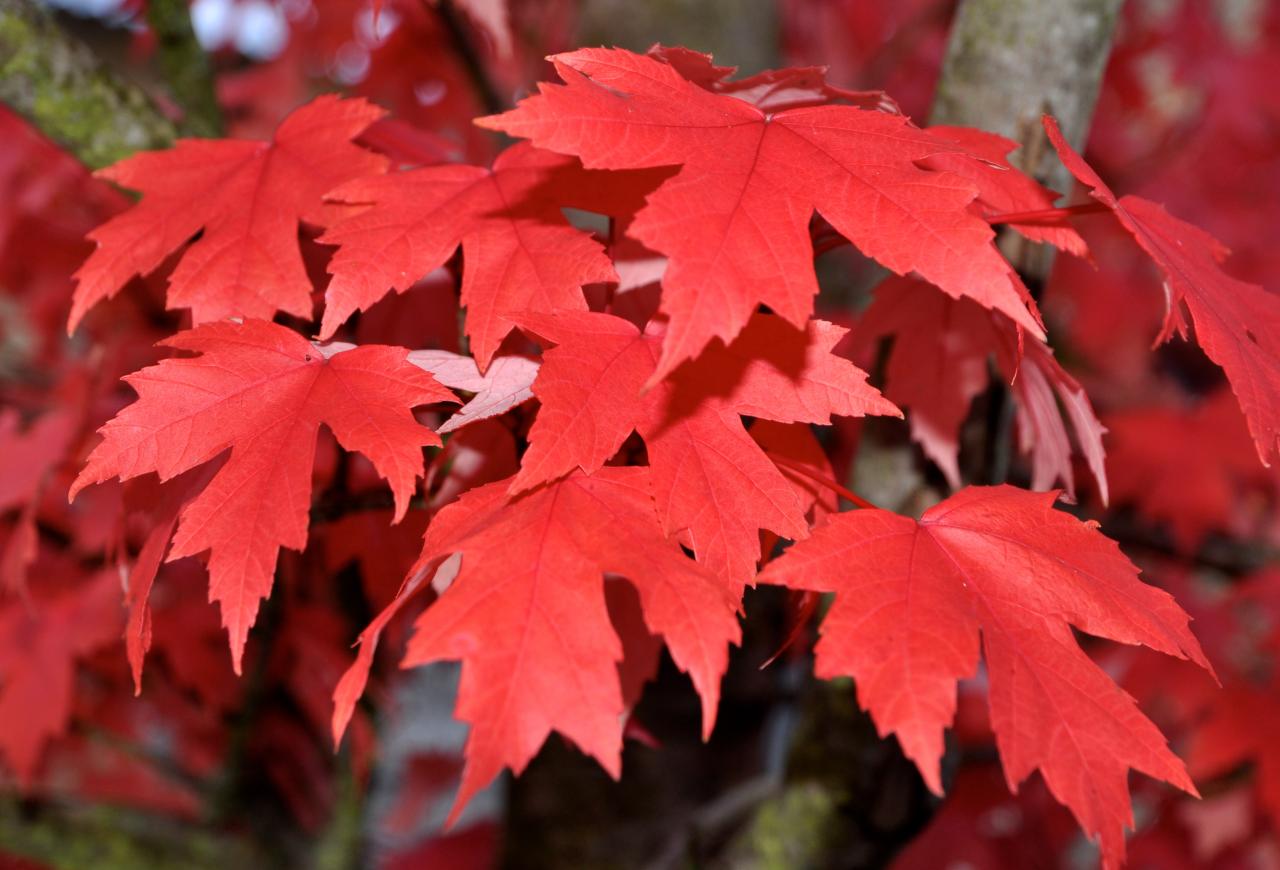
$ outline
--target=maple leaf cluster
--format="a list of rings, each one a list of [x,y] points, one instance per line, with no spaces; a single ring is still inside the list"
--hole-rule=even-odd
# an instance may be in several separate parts
[[[378,679],[379,648],[403,649],[402,667],[461,661],[455,716],[469,726],[450,821],[506,768],[520,774],[555,731],[619,778],[636,706],[664,651],[698,692],[704,740],[714,731],[722,685],[758,584],[795,591],[801,628],[826,597],[812,659],[818,678],[849,678],[881,737],[893,735],[932,793],[959,793],[946,812],[958,817],[1000,805],[1036,771],[1053,802],[1029,784],[1017,799],[1049,818],[1061,803],[1114,868],[1125,862],[1132,769],[1196,795],[1194,780],[1257,759],[1262,803],[1278,819],[1277,760],[1265,729],[1276,700],[1237,659],[1215,617],[1157,561],[1160,589],[1077,506],[1118,502],[1171,529],[1172,550],[1193,553],[1210,534],[1261,522],[1239,511],[1240,492],[1273,500],[1280,447],[1280,299],[1225,270],[1223,244],[1140,194],[1116,195],[1046,116],[1045,137],[1097,205],[1057,208],[1057,195],[1017,169],[1013,142],[977,129],[919,126],[885,93],[837,88],[812,66],[739,77],[689,49],[656,47],[647,53],[589,47],[551,57],[557,82],[455,133],[381,74],[292,110],[265,139],[183,140],[169,150],[138,153],[96,175],[140,195],[134,204],[67,165],[64,196],[96,191],[55,247],[75,289],[54,282],[28,314],[50,328],[29,360],[56,366],[57,393],[30,422],[4,409],[0,582],[15,603],[0,607],[0,759],[28,792],[56,781],[57,764],[98,767],[172,813],[197,814],[190,792],[153,785],[149,768],[82,741],[58,742],[74,716],[108,715],[108,700],[76,686],[115,678],[106,650],[123,632],[130,680],[152,717],[234,709],[246,690],[225,668],[224,635],[233,669],[282,680],[299,715],[272,715],[255,738],[264,756],[322,728],[368,765],[373,732],[361,699]],[[995,244],[1004,226],[1071,259],[1155,270],[1165,294],[1140,342],[1193,337],[1227,383],[1199,407],[1096,412],[1090,396],[1107,393],[1060,362],[1043,308]],[[921,514],[845,490],[864,417],[902,428],[936,470]],[[1026,486],[977,484],[966,460],[973,409],[1003,389]],[[891,274],[857,314],[822,310],[815,256],[846,245]],[[357,645],[316,583],[355,562],[372,612]],[[975,715],[994,736],[1001,768],[944,775],[945,732],[969,741]],[[311,792],[317,763],[275,758],[269,771],[307,825],[324,814]],[[414,3],[399,30],[369,48],[379,66],[419,55],[398,44],[435,21]],[[467,4],[519,78],[509,23],[486,4]],[[1175,697],[1190,771],[1145,712]],[[111,352],[90,366],[62,361],[60,330]],[[221,732],[183,747],[192,776],[212,770]],[[1280,617],[1274,586],[1259,580],[1230,596]],[[929,866],[930,842],[959,821],[945,815],[902,861]],[[1172,481],[1185,442],[1211,455]],[[327,52],[322,24],[289,52]],[[1062,278],[1080,264],[1059,266],[1046,310],[1063,305]],[[116,714],[109,731],[142,735],[147,723]],[[205,582],[215,611],[176,592]],[[519,140],[498,152],[482,129]],[[481,114],[464,99],[447,117]],[[287,605],[283,629],[264,614]],[[259,656],[255,635],[279,634]],[[127,323],[129,343],[107,340]]]

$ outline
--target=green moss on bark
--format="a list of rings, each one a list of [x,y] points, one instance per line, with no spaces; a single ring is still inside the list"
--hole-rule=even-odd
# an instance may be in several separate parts
[[[196,39],[187,0],[147,0],[147,20],[157,40],[159,65],[167,88],[184,112],[179,128],[183,135],[214,137],[221,135],[222,119],[216,96],[208,57]]]
[[[100,65],[89,49],[62,32],[48,14],[29,0],[0,0],[0,99],[93,169],[111,164],[139,150],[166,147],[176,136],[175,126],[159,112],[142,91],[121,81]]]
[[[36,860],[59,870],[78,870],[89,867],[99,870],[135,870],[145,867],[151,870],[225,870],[229,867],[264,867],[263,858],[243,842],[229,835],[217,834],[158,817],[109,806],[57,809],[47,806],[39,814],[29,815],[13,800],[0,801],[0,840],[6,852]]]

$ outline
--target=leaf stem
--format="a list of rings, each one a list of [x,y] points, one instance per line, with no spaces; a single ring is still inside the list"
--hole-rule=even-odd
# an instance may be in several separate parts
[[[842,236],[838,235],[830,235],[815,239],[813,247],[815,259],[820,256],[828,252],[850,244],[848,240]]]
[[[857,507],[867,509],[878,509],[876,505],[835,481],[813,471],[806,466],[789,458],[770,451],[765,451],[771,460],[779,467],[805,477],[827,488],[848,500]]]
[[[985,215],[985,220],[991,224],[1021,224],[1050,225],[1063,223],[1070,217],[1109,211],[1109,206],[1097,201],[1072,206],[1017,212],[992,213]]]

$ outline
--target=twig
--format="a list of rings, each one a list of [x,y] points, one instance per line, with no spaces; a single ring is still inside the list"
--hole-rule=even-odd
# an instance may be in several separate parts
[[[1110,211],[1109,207],[1102,203],[1094,201],[1072,206],[1017,212],[992,213],[985,215],[985,220],[991,224],[1014,224],[1056,226],[1065,225],[1070,217]]]
[[[770,459],[779,467],[807,478],[827,488],[848,500],[859,508],[874,509],[878,507],[841,484],[811,470],[806,466],[789,458],[770,451],[765,451]]]

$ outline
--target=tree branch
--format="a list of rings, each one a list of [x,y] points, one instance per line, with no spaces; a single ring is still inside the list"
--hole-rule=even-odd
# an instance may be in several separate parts
[[[1057,184],[1064,191],[1069,178],[1048,149],[1036,145],[1045,138],[1039,120],[1044,112],[1055,114],[1069,143],[1080,149],[1091,121],[1122,0],[1071,0],[1065,3],[1042,0],[963,0],[953,24],[930,123],[972,125],[1013,138],[1025,147],[1014,158],[1022,169]]]
[[[91,168],[100,168],[140,150],[168,147],[178,131],[140,89],[122,81],[101,65],[90,49],[61,30],[49,14],[30,0],[0,0],[0,99]]]
[[[1079,150],[1089,129],[1122,0],[962,0],[953,25],[930,120],[932,124],[967,125],[998,133],[1022,144],[1011,159],[1014,164],[1056,190],[1069,193],[1073,181],[1048,144],[1040,120],[1044,112],[1056,116],[1068,141]],[[1007,234],[1001,246],[1016,269],[1033,282],[1045,278],[1052,264],[1051,249],[1028,243],[1015,234]]]

